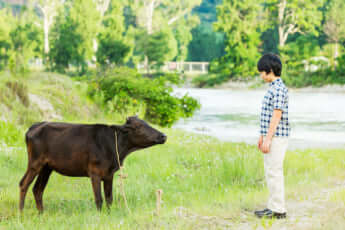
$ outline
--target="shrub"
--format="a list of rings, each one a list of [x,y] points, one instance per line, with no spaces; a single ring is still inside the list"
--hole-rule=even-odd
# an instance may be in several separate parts
[[[24,140],[23,135],[23,134],[20,128],[16,127],[18,126],[14,124],[9,122],[5,122],[0,120],[0,143],[2,142],[7,144],[10,145],[18,145],[22,144]]]
[[[91,82],[88,92],[91,97],[98,100],[102,100],[102,102],[110,112],[119,112],[123,114],[127,114],[135,110],[143,109],[145,118],[152,123],[169,127],[182,117],[188,117],[192,116],[196,109],[200,108],[200,104],[193,98],[186,95],[182,97],[172,96],[173,88],[167,84],[177,83],[176,76],[170,75],[166,78],[163,76],[156,76],[152,79],[144,77],[132,69],[122,67],[114,70],[105,76],[96,79]]]
[[[226,75],[224,74],[207,74],[205,75],[201,75],[197,77],[195,77],[192,81],[192,83],[198,87],[202,88],[205,87],[213,87],[213,86],[221,84],[231,79]]]
[[[26,107],[29,106],[29,100],[28,93],[28,89],[26,85],[18,81],[8,81],[5,83],[7,87],[11,90],[13,94],[17,95],[21,101]]]
[[[294,71],[289,70],[291,71],[287,72],[289,73],[283,74],[283,79],[285,83],[289,86],[298,88],[302,87],[311,86],[320,87],[324,85],[331,84],[345,84],[345,74],[338,70],[335,70],[335,71],[331,68],[327,68],[325,69],[321,69],[317,71],[313,72],[298,71],[298,70]]]

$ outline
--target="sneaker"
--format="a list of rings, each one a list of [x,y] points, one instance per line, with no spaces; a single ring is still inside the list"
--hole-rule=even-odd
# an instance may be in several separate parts
[[[282,213],[274,212],[272,210],[266,209],[264,210],[255,212],[255,215],[260,218],[268,218],[273,219],[271,218],[281,219],[286,218],[286,212]]]
[[[253,213],[258,216],[258,215],[262,215],[267,212],[270,211],[268,208],[266,208],[262,210],[258,210]]]

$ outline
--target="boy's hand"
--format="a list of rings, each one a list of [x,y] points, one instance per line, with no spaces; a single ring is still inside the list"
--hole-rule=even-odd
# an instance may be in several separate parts
[[[261,151],[266,154],[269,153],[271,145],[271,139],[266,137],[263,144],[262,145]]]
[[[263,137],[261,134],[258,141],[258,148],[261,152],[262,150],[261,149],[263,141]]]

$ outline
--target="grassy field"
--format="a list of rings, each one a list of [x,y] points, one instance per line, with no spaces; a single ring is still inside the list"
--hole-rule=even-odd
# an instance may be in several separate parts
[[[13,148],[2,145],[0,153],[0,229],[111,229],[117,228],[126,229],[153,229],[191,229],[206,228],[222,229],[221,221],[215,222],[202,220],[206,217],[213,216],[229,221],[236,226],[241,220],[241,213],[250,212],[256,208],[263,207],[267,196],[267,192],[264,186],[262,155],[253,147],[245,144],[223,143],[208,137],[191,135],[183,132],[171,130],[163,130],[169,135],[169,141],[164,145],[134,153],[125,160],[125,172],[129,175],[125,182],[125,188],[131,214],[126,211],[118,189],[118,180],[116,176],[115,191],[115,202],[109,211],[104,207],[101,213],[96,211],[90,182],[88,178],[73,178],[61,176],[55,173],[51,177],[44,195],[45,211],[43,215],[38,215],[31,190],[28,194],[24,214],[20,215],[18,208],[18,201],[19,193],[18,184],[26,169],[27,156],[24,147],[20,145]],[[344,161],[345,150],[305,150],[303,151],[288,152],[285,171],[286,175],[287,198],[297,196],[302,199],[307,199],[309,193],[326,185],[333,180],[345,180]],[[157,189],[163,189],[163,199],[161,216],[157,217],[155,213],[155,193]],[[331,195],[331,202],[345,202],[344,191],[338,191]],[[260,226],[267,225],[269,221],[263,222],[253,217],[253,221]]]
[[[288,151],[285,164],[286,184],[286,195],[288,202],[288,213],[293,217],[283,222],[272,220],[260,220],[255,218],[252,213],[255,209],[264,207],[268,193],[264,184],[263,163],[262,155],[255,146],[239,143],[227,143],[205,136],[196,135],[177,130],[159,128],[167,134],[168,140],[166,144],[133,153],[125,160],[125,173],[129,174],[125,182],[125,189],[131,213],[126,210],[119,189],[119,178],[115,176],[114,191],[114,203],[108,211],[105,206],[101,212],[96,211],[90,180],[86,178],[72,178],[53,173],[49,181],[43,199],[46,211],[41,215],[38,214],[30,186],[24,211],[21,215],[18,210],[19,188],[18,184],[26,169],[27,155],[23,140],[23,136],[29,121],[21,123],[20,114],[13,109],[1,115],[8,121],[0,121],[0,229],[153,229],[281,229],[279,224],[284,223],[290,227],[310,221],[307,226],[292,229],[342,229],[345,225],[345,193],[342,184],[345,180],[345,150],[325,150],[317,149]],[[50,101],[53,105],[57,114],[67,121],[92,122],[96,121],[110,123],[121,123],[121,117],[114,118],[105,114],[83,96],[83,86],[76,86],[68,80],[54,86],[37,81],[36,87],[27,89],[29,93],[35,94]],[[160,216],[156,216],[156,192],[159,188],[163,190],[162,203]],[[37,111],[37,118],[33,114],[31,119],[42,120],[46,115],[36,107]],[[34,114],[31,108],[20,105],[19,100],[17,107],[22,106],[27,113]],[[317,205],[322,207],[312,208],[315,212],[308,212],[307,205]],[[295,215],[301,210],[307,210],[307,216],[305,212]],[[71,102],[70,97],[75,97],[77,102]],[[0,88],[5,89],[0,80]],[[40,83],[43,90],[38,89]]]

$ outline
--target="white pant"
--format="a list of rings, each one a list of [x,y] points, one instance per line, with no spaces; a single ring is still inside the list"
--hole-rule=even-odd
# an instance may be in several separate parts
[[[284,183],[283,164],[288,144],[288,137],[273,137],[271,143],[270,152],[264,155],[264,160],[265,176],[267,185],[269,192],[269,197],[268,201],[267,208],[275,212],[282,213],[286,212],[285,201],[284,187]]]

